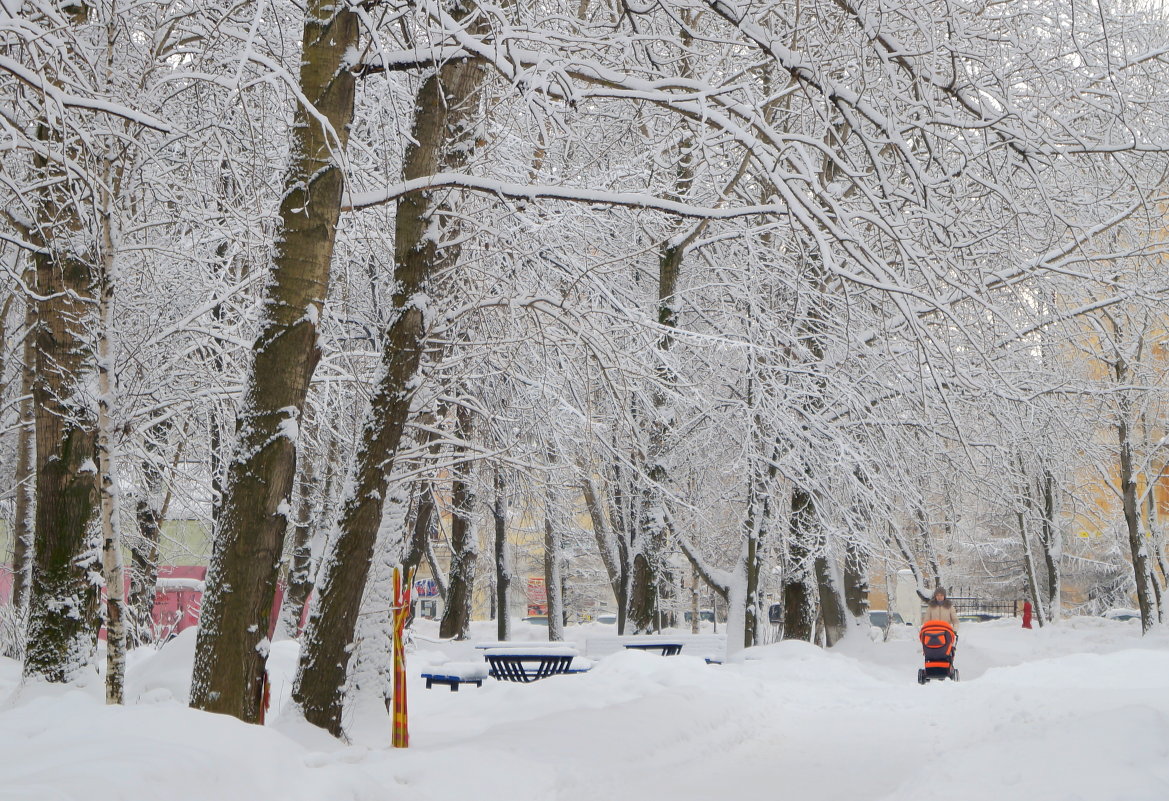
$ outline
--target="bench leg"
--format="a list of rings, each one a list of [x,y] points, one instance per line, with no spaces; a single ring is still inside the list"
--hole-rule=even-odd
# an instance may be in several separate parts
[[[451,682],[450,684],[450,688],[452,692],[457,692],[459,689],[459,682],[455,681],[457,682]]]
[[[426,678],[426,689],[431,689],[432,687],[432,680],[428,678],[427,680]]]

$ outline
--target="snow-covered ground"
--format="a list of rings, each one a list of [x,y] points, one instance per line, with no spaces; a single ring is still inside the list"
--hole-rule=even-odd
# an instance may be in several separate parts
[[[264,728],[184,707],[194,640],[190,631],[160,650],[133,653],[125,708],[105,707],[97,679],[83,688],[18,687],[19,666],[0,659],[0,798],[27,801],[146,801],[319,801],[423,799],[430,801],[570,801],[782,799],[1001,801],[1164,801],[1169,798],[1169,629],[1141,638],[1137,623],[1074,618],[1044,630],[1022,630],[1015,621],[963,625],[959,649],[962,683],[915,684],[921,651],[908,628],[884,643],[857,637],[830,653],[800,642],[755,648],[734,664],[710,665],[696,657],[626,652],[602,658],[591,672],[518,685],[489,680],[480,688],[426,690],[418,674],[432,661],[475,658],[468,646],[419,642],[410,659],[411,748],[390,749],[388,715],[371,704],[353,722],[354,744],[342,745],[279,709]],[[295,643],[275,643],[270,664],[277,696],[286,699],[295,661]],[[577,642],[614,629],[596,624],[567,632]],[[535,640],[542,631],[516,623],[518,635]],[[480,640],[495,639],[486,624],[475,632]]]

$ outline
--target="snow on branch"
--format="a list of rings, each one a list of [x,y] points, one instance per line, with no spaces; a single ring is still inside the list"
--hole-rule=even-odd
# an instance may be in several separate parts
[[[121,104],[101,99],[83,97],[61,90],[10,57],[0,55],[0,70],[6,71],[31,88],[43,93],[62,107],[80,108],[112,115],[163,133],[171,134],[176,133],[171,126],[153,116]]]
[[[646,193],[594,190],[581,187],[518,184],[483,177],[454,173],[438,173],[433,175],[400,183],[382,190],[352,193],[346,199],[342,208],[347,211],[366,209],[386,204],[406,195],[443,188],[454,188],[485,193],[516,200],[554,199],[572,202],[626,207],[660,211],[678,216],[702,219],[731,219],[771,214],[786,214],[786,206],[779,204],[765,204],[733,208],[721,208],[693,205],[661,198]]]

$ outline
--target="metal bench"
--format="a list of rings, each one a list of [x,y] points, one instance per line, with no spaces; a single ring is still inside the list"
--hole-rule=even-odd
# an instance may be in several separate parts
[[[684,645],[678,642],[641,642],[635,643],[631,642],[624,644],[624,648],[629,650],[652,651],[656,651],[665,656],[671,656],[680,654]]]
[[[482,682],[489,674],[487,666],[476,663],[449,663],[442,665],[436,666],[420,675],[426,682],[426,688],[431,689],[434,684],[449,686],[451,691],[458,691],[461,684],[473,684],[478,687],[482,687]]]

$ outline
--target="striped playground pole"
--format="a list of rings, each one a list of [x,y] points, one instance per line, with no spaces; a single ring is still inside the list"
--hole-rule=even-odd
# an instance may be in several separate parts
[[[413,575],[407,576],[403,587],[401,567],[394,567],[394,605],[392,609],[393,635],[393,694],[392,717],[392,747],[407,748],[409,744],[407,696],[405,662],[403,639],[404,628],[410,613]]]

